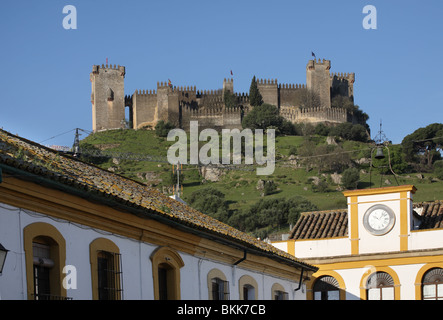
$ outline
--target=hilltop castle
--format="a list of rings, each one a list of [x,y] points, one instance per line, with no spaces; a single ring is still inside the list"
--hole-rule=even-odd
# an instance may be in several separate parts
[[[198,91],[195,87],[176,87],[166,82],[158,82],[156,90],[137,90],[131,95],[124,95],[125,66],[94,65],[90,77],[92,87],[91,100],[92,104],[93,132],[104,130],[123,128],[128,127],[125,118],[125,107],[129,108],[129,123],[131,128],[137,129],[147,126],[155,126],[158,121],[162,120],[172,122],[178,127],[185,129],[189,128],[189,122],[193,120],[199,120],[199,127],[208,127],[216,129],[226,128],[230,129],[237,128],[241,129],[242,118],[251,110],[248,93],[235,93],[233,79],[224,79],[222,89]],[[263,98],[263,102],[277,106],[282,116],[293,123],[304,122],[316,123],[321,122],[339,123],[348,122],[357,122],[353,114],[345,109],[331,107],[331,98],[337,95],[348,97],[353,101],[353,86],[355,78],[355,73],[330,73],[331,62],[327,60],[308,60],[306,71],[306,84],[284,84],[278,83],[277,79],[257,79],[257,86]],[[224,100],[226,90],[233,94],[235,103],[227,106]],[[312,103],[308,106],[301,103],[302,97],[308,94],[315,94],[316,99],[310,99]]]

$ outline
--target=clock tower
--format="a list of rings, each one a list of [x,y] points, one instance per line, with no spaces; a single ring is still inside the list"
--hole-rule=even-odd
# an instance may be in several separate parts
[[[409,185],[403,185],[404,186],[389,187],[370,189],[345,191],[344,194],[347,198],[349,223],[348,229],[352,255],[377,253],[408,251],[410,232],[414,226],[414,220],[412,206],[412,197],[416,190],[415,186]]]

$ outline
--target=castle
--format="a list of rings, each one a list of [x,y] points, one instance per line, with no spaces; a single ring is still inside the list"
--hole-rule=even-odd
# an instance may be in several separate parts
[[[92,105],[93,127],[94,132],[128,127],[128,123],[125,119],[125,107],[129,107],[129,127],[134,129],[138,129],[149,126],[153,127],[161,120],[168,121],[181,128],[188,129],[190,121],[198,120],[200,128],[228,129],[241,128],[242,119],[251,109],[248,93],[235,93],[233,79],[224,79],[222,89],[198,91],[195,87],[180,87],[172,86],[170,82],[158,82],[156,90],[137,90],[131,95],[125,95],[124,90],[125,66],[100,65],[94,65],[90,77],[92,88],[91,99]],[[256,79],[257,86],[264,102],[278,107],[282,116],[293,123],[305,122],[314,123],[323,122],[336,123],[351,122],[356,123],[357,121],[351,112],[343,108],[331,107],[331,99],[337,95],[348,97],[353,101],[353,85],[355,78],[355,73],[330,73],[331,60],[317,60],[308,60],[306,68],[306,84],[284,84],[278,83],[277,79]],[[226,90],[233,95],[235,103],[226,104],[224,100]],[[311,102],[307,107],[302,101],[306,95]]]

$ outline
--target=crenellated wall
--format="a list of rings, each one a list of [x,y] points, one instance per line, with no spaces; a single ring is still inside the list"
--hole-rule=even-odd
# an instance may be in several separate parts
[[[133,125],[133,128],[138,129],[144,126],[151,125],[153,127],[158,120],[158,115],[157,102],[158,98],[155,90],[136,90],[132,96]]]
[[[304,84],[279,84],[280,108],[281,107],[294,106],[294,102],[295,102],[300,89],[304,89],[306,88]]]
[[[339,108],[330,108],[324,107],[308,108],[286,107],[282,107],[280,110],[280,114],[286,119],[294,123],[305,122],[314,123],[323,122],[340,123],[347,122],[350,115],[348,113],[345,109]]]
[[[131,96],[124,96],[123,88],[123,80],[125,73],[125,68],[120,66],[94,66],[91,74],[92,90],[91,99],[93,110],[93,131],[118,128],[122,127],[125,115],[124,108],[129,106],[132,128],[137,129],[148,126],[154,127],[161,120],[170,122],[184,129],[189,129],[189,121],[199,120],[199,127],[220,129],[227,128],[241,128],[242,119],[250,110],[249,93],[239,93],[234,91],[234,78],[224,79],[222,89],[210,90],[197,90],[195,86],[172,86],[169,81],[157,82],[157,90],[136,90]],[[257,79],[257,86],[264,102],[278,107],[282,116],[294,123],[301,122],[331,122],[336,123],[355,121],[344,109],[331,108],[331,98],[339,94],[354,99],[353,85],[355,80],[355,73],[329,73],[331,65],[329,60],[309,60],[306,69],[306,84],[284,84],[278,83],[277,79]],[[306,90],[311,90],[317,93],[320,98],[319,106],[311,108],[300,108],[300,94],[306,94]],[[233,93],[236,99],[236,107],[229,108],[225,106],[224,95],[226,91]]]

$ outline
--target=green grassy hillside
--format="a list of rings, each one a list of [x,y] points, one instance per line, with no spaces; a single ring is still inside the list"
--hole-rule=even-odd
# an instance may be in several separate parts
[[[321,155],[304,156],[304,161],[295,160],[303,151],[305,155],[309,148],[314,149],[328,148],[326,137],[281,136],[276,138],[276,167],[274,173],[268,176],[258,176],[250,165],[212,171],[209,176],[205,174],[195,165],[184,165],[180,175],[183,188],[182,198],[187,201],[193,192],[210,186],[223,193],[231,211],[244,212],[261,199],[290,198],[297,195],[309,200],[321,210],[346,208],[346,200],[342,192],[344,188],[333,180],[334,170],[323,163],[328,158]],[[81,141],[81,146],[84,153],[83,159],[99,166],[158,189],[167,194],[172,194],[172,185],[176,183],[176,178],[173,174],[172,166],[166,161],[167,150],[175,142],[169,142],[164,138],[156,136],[155,131],[149,130],[115,130],[92,134]],[[357,188],[367,188],[401,184],[414,184],[418,190],[413,200],[418,202],[443,199],[443,182],[426,173],[412,173],[397,175],[381,175],[379,170],[374,169],[370,172],[368,164],[358,164],[362,159],[370,157],[370,144],[351,141],[341,141],[336,147],[340,155],[348,155],[351,164],[360,170],[360,180]],[[276,188],[265,195],[260,180],[272,181]],[[98,150],[102,153],[108,153],[110,157],[91,157],[86,154],[97,154]],[[322,188],[315,187],[314,181],[323,181]],[[317,165],[324,166],[319,170]],[[317,166],[312,167],[313,162]]]
[[[313,202],[322,210],[343,207],[345,203],[343,195],[339,185],[333,183],[330,179],[331,171],[321,171],[307,168],[290,160],[289,153],[292,147],[299,149],[308,138],[300,136],[282,136],[276,138],[276,153],[277,162],[274,174],[267,176],[256,176],[256,171],[248,166],[244,166],[222,170],[218,181],[205,180],[196,165],[185,165],[182,172],[183,178],[184,198],[192,192],[204,186],[210,185],[225,193],[232,206],[247,206],[262,198],[262,192],[257,189],[257,181],[262,180],[273,180],[277,186],[277,191],[265,197],[286,197],[296,194],[301,195]],[[81,145],[87,154],[91,145],[105,153],[108,152],[112,155],[106,159],[89,158],[99,166],[160,189],[165,190],[173,184],[171,178],[172,166],[166,162],[166,152],[173,142],[169,142],[164,138],[156,136],[153,130],[115,130],[92,134],[81,141]],[[430,174],[411,173],[399,175],[395,179],[393,175],[381,175],[375,168],[370,176],[368,165],[359,165],[361,170],[359,188],[387,186],[385,181],[389,180],[392,185],[401,184],[414,184],[418,190],[415,196],[415,201],[425,201],[439,199],[443,199],[443,181],[432,181]],[[369,144],[350,141],[340,143],[345,153],[350,153],[351,159],[356,160],[368,155]],[[310,177],[323,177],[329,183],[326,192],[313,192]],[[316,145],[326,144],[326,138],[318,136],[313,139]],[[154,156],[153,159],[139,160],[141,156]],[[125,159],[125,154],[130,154],[129,159]]]

